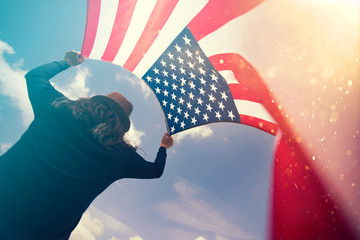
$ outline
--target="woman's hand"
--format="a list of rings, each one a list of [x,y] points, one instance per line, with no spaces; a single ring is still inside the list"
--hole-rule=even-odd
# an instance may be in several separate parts
[[[173,147],[174,140],[172,135],[171,137],[169,133],[165,133],[162,138],[160,146],[163,147],[165,147],[167,149],[171,147],[172,145]]]
[[[80,64],[85,60],[82,56],[81,53],[73,50],[72,50],[65,53],[64,60],[68,62],[70,66],[75,66]]]

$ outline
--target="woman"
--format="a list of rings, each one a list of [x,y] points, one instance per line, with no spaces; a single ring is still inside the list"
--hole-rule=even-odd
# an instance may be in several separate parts
[[[34,120],[18,142],[0,158],[0,239],[68,239],[72,231],[78,223],[83,213],[97,196],[116,180],[123,178],[138,178],[145,179],[158,178],[163,174],[166,158],[166,149],[173,145],[173,138],[167,134],[163,135],[155,162],[149,162],[143,159],[124,139],[124,134],[130,129],[130,122],[129,117],[133,109],[132,105],[124,96],[116,92],[105,96],[99,95],[91,98],[72,101],[53,88],[49,81],[54,76],[60,72],[72,66],[76,66],[84,61],[79,52],[71,51],[65,54],[64,60],[43,65],[28,72],[25,77],[27,84],[29,97],[35,116]]]

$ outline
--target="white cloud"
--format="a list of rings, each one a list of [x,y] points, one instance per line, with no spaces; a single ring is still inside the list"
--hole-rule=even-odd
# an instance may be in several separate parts
[[[90,206],[88,210],[86,211],[88,211],[97,218],[101,220],[104,226],[105,230],[109,231],[113,231],[115,232],[129,237],[138,235],[133,229],[107,214],[94,206]]]
[[[134,237],[130,237],[129,240],[144,240],[139,236],[132,236]],[[108,240],[121,240],[119,239],[114,236]]]
[[[114,236],[108,240],[121,240],[119,239]]]
[[[136,146],[140,146],[142,141],[141,139],[144,135],[145,137],[145,132],[141,131],[137,129],[136,128],[132,120],[131,122],[131,126],[129,130],[125,135],[125,138],[131,145]]]
[[[144,240],[139,236],[133,236],[135,237],[130,237],[129,240]]]
[[[215,240],[228,240],[228,239],[218,235],[216,235],[215,238]]]
[[[193,240],[206,240],[204,237],[200,236],[195,239]]]
[[[5,153],[7,150],[11,148],[13,144],[9,143],[4,143],[0,145],[0,147],[1,153]]]
[[[90,90],[86,85],[86,81],[88,77],[92,76],[88,67],[80,66],[78,68],[77,66],[77,71],[75,76],[73,80],[67,85],[61,87],[57,85],[58,84],[52,82],[53,86],[67,97],[70,99],[75,100],[81,97],[86,98],[84,97],[89,97],[90,91]]]
[[[14,105],[20,110],[21,114],[21,118],[24,126],[28,126],[34,118],[33,113],[30,102],[28,98],[26,82],[24,77],[27,71],[21,69],[23,60],[19,60],[16,64],[11,65],[4,59],[4,54],[15,54],[15,52],[11,46],[7,43],[0,40],[0,94],[7,96],[11,99]],[[86,87],[86,80],[91,74],[89,69],[85,67],[79,66],[75,77],[68,85],[61,87],[57,86],[57,84],[51,83],[66,96],[72,99],[80,97],[86,97],[89,95],[90,89]]]
[[[251,235],[240,228],[230,220],[224,216],[222,212],[210,203],[202,200],[198,190],[197,190],[191,185],[183,180],[175,183],[174,188],[178,196],[177,199],[167,201],[158,205],[158,210],[169,220],[187,227],[217,235],[218,239],[222,236],[238,239],[241,238],[252,238]]]
[[[4,55],[7,54],[15,54],[15,52],[11,46],[5,42],[0,40],[0,94],[7,96],[11,99],[14,105],[20,110],[21,114],[21,118],[24,126],[28,126],[33,119],[33,114],[30,103],[28,99],[26,83],[24,77],[26,71],[20,69],[22,61],[21,59],[17,64],[11,65],[5,60]]]
[[[72,233],[70,237],[70,240],[96,240],[96,237],[101,235],[104,231],[104,226],[102,222],[99,219],[95,218],[91,218],[91,216],[89,212],[88,211],[83,214],[83,215],[81,220],[76,228]]]
[[[104,233],[107,232],[115,233],[120,236],[125,238],[129,238],[131,240],[142,240],[138,235],[133,229],[114,218],[107,214],[101,210],[91,205],[83,215],[78,225],[72,233],[69,240],[95,240],[99,237],[103,236]],[[114,236],[109,240],[118,240],[118,238]],[[136,235],[138,238],[131,237]]]
[[[200,126],[175,134],[174,137],[176,143],[180,144],[182,140],[187,139],[205,139],[203,138],[211,137],[213,134],[213,130],[208,126]]]
[[[124,73],[118,73],[115,75],[115,79],[117,82],[126,81],[130,83],[134,86],[139,88],[143,94],[145,98],[149,97],[152,92],[152,91],[148,85],[141,79],[132,74],[123,72]]]

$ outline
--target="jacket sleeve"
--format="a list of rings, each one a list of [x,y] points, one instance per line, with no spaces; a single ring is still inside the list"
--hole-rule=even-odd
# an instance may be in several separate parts
[[[54,62],[42,65],[31,70],[25,75],[28,92],[28,94],[35,116],[42,112],[47,110],[52,102],[56,99],[60,97],[64,97],[64,95],[56,90],[49,81],[50,79],[60,72],[69,68],[68,62],[62,60],[60,61]]]
[[[147,161],[138,154],[135,151],[132,156],[128,161],[123,171],[123,178],[129,178],[146,179],[159,178],[162,176],[164,169],[166,161],[167,154],[166,153],[166,148],[164,147],[160,147],[158,151],[157,156],[154,162],[149,162]]]

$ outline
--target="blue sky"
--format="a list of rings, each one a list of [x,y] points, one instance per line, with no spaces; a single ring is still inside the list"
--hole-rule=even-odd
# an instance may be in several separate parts
[[[184,239],[199,240],[265,239],[267,234],[269,198],[270,193],[274,137],[251,127],[228,123],[216,123],[192,130],[175,137],[175,144],[168,152],[168,160],[163,177],[157,180],[139,180],[123,179],[113,184],[96,199],[86,213],[71,239],[124,240]],[[289,114],[289,118],[300,131],[305,141],[312,145],[315,158],[332,156],[331,146],[338,145],[340,154],[355,156],[355,139],[346,135],[341,138],[334,131],[350,123],[354,126],[349,134],[359,137],[357,122],[359,111],[358,78],[359,57],[356,53],[358,37],[358,21],[354,21],[354,7],[358,6],[358,2],[350,0],[340,8],[339,1],[315,1],[314,6],[308,1],[295,1],[288,3],[278,0],[269,0],[244,18],[243,38],[244,57],[257,68]],[[43,1],[5,0],[0,3],[0,155],[16,142],[32,120],[32,113],[26,94],[24,75],[27,71],[41,64],[62,59],[67,50],[81,50],[86,20],[86,1]],[[113,64],[87,59],[81,66],[64,71],[52,80],[56,87],[70,97],[83,97],[118,91],[124,94],[133,104],[131,137],[140,147],[139,151],[146,159],[153,161],[162,136],[166,129],[160,106],[153,94],[142,82],[130,73]],[[348,109],[334,111],[335,99]],[[323,89],[324,84],[328,87],[325,95],[313,89]],[[338,9],[337,21],[329,12]],[[337,55],[338,62],[329,59]],[[314,121],[314,113],[321,113]],[[319,39],[324,40],[325,44],[318,43]],[[305,98],[293,97],[300,94]],[[345,71],[349,65],[351,70]],[[324,141],[325,134],[328,140]]]

